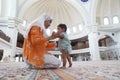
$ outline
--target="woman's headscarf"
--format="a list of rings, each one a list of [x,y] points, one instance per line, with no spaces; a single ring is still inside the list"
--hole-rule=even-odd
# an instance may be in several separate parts
[[[27,38],[30,30],[33,25],[38,25],[41,29],[43,32],[43,36],[46,37],[47,37],[47,33],[45,28],[44,23],[46,20],[52,20],[52,18],[48,15],[44,13],[45,14],[43,14],[39,17],[30,23],[27,27],[26,31],[25,38]]]

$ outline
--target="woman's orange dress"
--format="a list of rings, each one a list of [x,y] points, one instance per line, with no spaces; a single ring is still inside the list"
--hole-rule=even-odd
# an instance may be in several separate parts
[[[29,37],[24,40],[23,51],[23,55],[27,61],[29,63],[37,67],[42,67],[40,68],[44,67],[44,54],[47,54],[48,53],[47,49],[51,49],[55,48],[55,44],[51,43],[48,43],[48,40],[43,36],[43,32],[42,32],[40,27],[38,26],[32,26],[32,27],[29,32],[28,36]]]

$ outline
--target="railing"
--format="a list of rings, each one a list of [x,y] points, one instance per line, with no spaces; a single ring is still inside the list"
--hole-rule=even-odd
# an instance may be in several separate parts
[[[19,30],[23,31],[23,27],[27,24],[25,24],[25,20],[20,19],[16,17],[0,17],[0,29],[3,33],[5,29],[8,28],[17,28],[18,30],[19,32]],[[4,37],[2,38],[1,36],[0,39],[0,45],[4,45],[4,47],[12,47],[11,43],[10,42],[8,39]],[[8,43],[5,39],[4,41],[4,38],[7,39],[8,41]],[[9,36],[8,36],[8,37],[12,38]],[[7,35],[6,33],[5,35]],[[20,30],[20,28],[21,28],[21,29]],[[1,33],[1,35],[2,35],[2,34]]]
[[[1,37],[0,40],[0,45],[3,46],[4,44],[4,47],[11,47],[11,44],[3,39]]]
[[[86,48],[84,49],[72,50],[71,54],[75,54],[88,53],[90,52],[89,48]],[[99,47],[99,51],[105,51],[117,48],[120,48],[120,46],[115,46],[117,47],[110,47],[112,48],[108,47]],[[51,54],[56,55],[60,55],[62,53],[59,51],[49,51]],[[24,49],[20,48],[17,47],[16,50],[17,48],[17,53],[22,53],[22,50]]]
[[[107,47],[99,47],[99,51],[106,51],[107,49]]]
[[[72,50],[71,54],[77,54],[90,52],[89,49],[90,48],[86,48],[84,49]],[[56,55],[61,54],[60,51],[48,51],[51,53],[55,55],[56,53]]]
[[[107,51],[116,49],[120,49],[120,45],[113,45],[113,46],[101,47],[99,47],[99,50],[102,51]]]
[[[14,27],[20,25],[21,26],[25,26],[25,20],[20,19],[16,17],[0,17],[0,27],[5,27],[3,26],[10,27]],[[9,26],[12,25],[14,26]]]
[[[18,47],[16,47],[16,54],[22,54],[23,49]]]
[[[115,24],[103,25],[97,25],[98,31],[108,31],[109,33],[109,31],[113,32],[120,31],[120,22],[119,24]]]

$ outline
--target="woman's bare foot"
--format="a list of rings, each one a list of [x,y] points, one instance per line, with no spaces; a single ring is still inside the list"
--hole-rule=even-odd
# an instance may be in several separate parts
[[[61,67],[59,68],[61,69],[65,69],[67,68],[63,66]]]

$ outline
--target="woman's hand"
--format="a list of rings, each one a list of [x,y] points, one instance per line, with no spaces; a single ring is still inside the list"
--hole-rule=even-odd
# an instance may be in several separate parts
[[[58,34],[56,32],[52,32],[51,38],[52,37],[54,39],[58,37]]]
[[[57,38],[56,37],[54,33],[46,39],[50,40]]]
[[[52,32],[52,34],[49,38],[48,36],[48,40],[55,39],[55,38],[59,38],[59,34],[55,32]]]
[[[57,33],[53,31],[52,34],[52,36],[55,36],[56,34]]]

